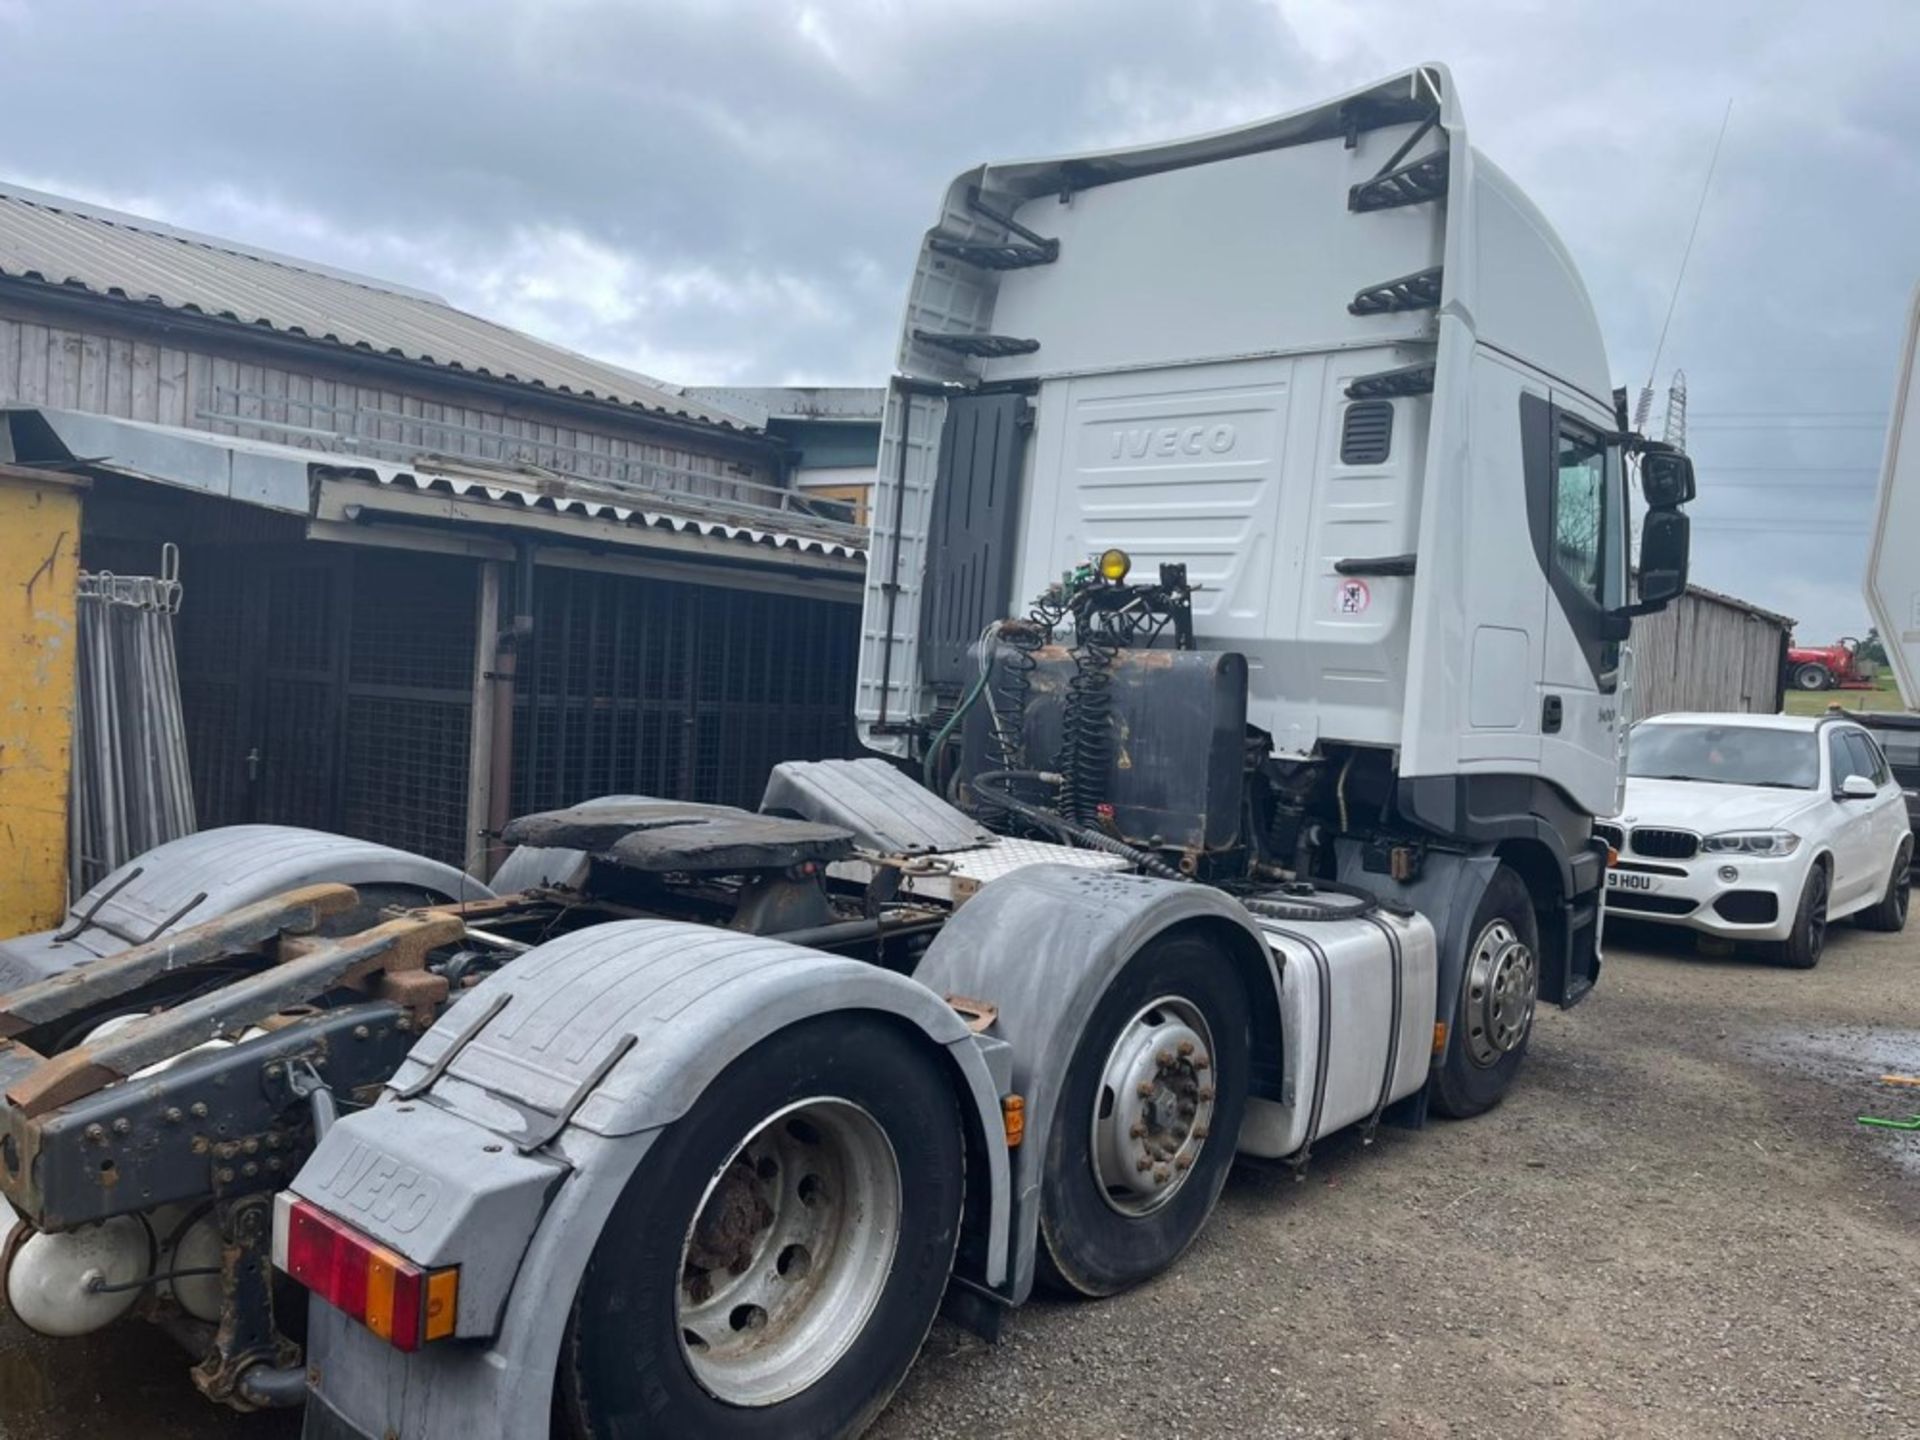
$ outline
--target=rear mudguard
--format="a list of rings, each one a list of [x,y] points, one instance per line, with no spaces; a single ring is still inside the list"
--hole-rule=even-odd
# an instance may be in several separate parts
[[[0,994],[93,960],[123,951],[173,929],[196,925],[246,905],[316,883],[402,886],[454,900],[491,899],[494,890],[443,863],[372,842],[289,826],[245,825],[206,830],[156,847],[108,875],[74,905],[62,929],[73,932],[80,917],[92,915],[94,922],[67,940],[58,940],[59,929],[0,941]]]
[[[985,1283],[1004,1284],[1010,1189],[998,1088],[975,1036],[936,992],[878,967],[769,939],[679,922],[642,919],[592,927],[544,945],[488,978],[421,1039],[381,1105],[338,1121],[291,1187],[421,1265],[461,1264],[460,1333],[475,1338],[401,1354],[318,1299],[313,1302],[310,1349],[320,1402],[370,1434],[396,1433],[428,1440],[517,1440],[546,1433],[553,1379],[571,1302],[608,1216],[663,1128],[686,1112],[728,1065],[774,1032],[816,1016],[859,1009],[896,1016],[947,1058],[989,1192]],[[515,1142],[534,1140],[564,1120],[557,1137],[523,1155]]]
[[[1143,945],[1175,926],[1208,926],[1236,959],[1249,992],[1256,1048],[1279,1049],[1278,974],[1270,948],[1246,910],[1213,887],[1046,864],[1019,871],[982,888],[941,931],[914,974],[930,992],[988,1002],[999,1009],[993,1032],[1012,1045],[1014,1088],[1025,1097],[1026,1133],[1013,1164],[1014,1198],[1011,1275],[1006,1297],[1018,1304],[1033,1286],[1043,1165],[1068,1064],[1088,1018],[1115,974]]]

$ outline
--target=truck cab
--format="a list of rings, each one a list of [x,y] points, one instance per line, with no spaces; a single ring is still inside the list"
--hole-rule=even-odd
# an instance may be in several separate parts
[[[1454,857],[1495,855],[1523,876],[1544,922],[1546,998],[1571,1003],[1595,976],[1603,847],[1591,843],[1590,816],[1618,808],[1630,615],[1660,606],[1685,580],[1690,467],[1668,452],[1647,463],[1638,598],[1629,552],[1629,472],[1649,446],[1626,433],[1595,314],[1572,259],[1543,216],[1505,173],[1472,146],[1447,70],[1430,64],[1302,113],[1172,144],[973,168],[954,180],[919,253],[884,423],[857,710],[869,746],[918,757],[977,669],[968,647],[1090,556],[1118,550],[1137,572],[1184,566],[1196,650],[1241,656],[1259,836],[1239,835],[1266,862],[1391,889]],[[1168,707],[1144,705],[1113,719],[1120,734],[1166,727]],[[1109,778],[1116,793],[1134,786],[1120,742]]]

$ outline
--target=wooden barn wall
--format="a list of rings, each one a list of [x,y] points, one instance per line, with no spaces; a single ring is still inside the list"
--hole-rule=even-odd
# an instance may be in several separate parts
[[[642,484],[653,489],[727,499],[762,500],[778,479],[767,460],[719,445],[709,453],[611,410],[604,429],[583,425],[575,412],[543,403],[537,392],[506,397],[491,407],[467,389],[434,386],[430,370],[418,376],[377,377],[370,367],[328,363],[325,356],[293,369],[279,353],[263,353],[238,332],[230,346],[180,330],[156,339],[157,331],[88,316],[83,322],[9,301],[0,305],[0,403],[61,408],[322,450],[406,461],[427,453],[498,462],[528,462],[585,478]]]
[[[1778,622],[1698,592],[1690,592],[1662,612],[1635,620],[1631,640],[1634,656],[1634,696],[1631,709],[1636,718],[1673,711],[1776,713],[1781,706],[1780,685],[1785,631]]]

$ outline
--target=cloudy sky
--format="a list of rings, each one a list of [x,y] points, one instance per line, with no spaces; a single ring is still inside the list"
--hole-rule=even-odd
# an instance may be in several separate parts
[[[1595,296],[1618,383],[1645,383],[1726,102],[1732,119],[1659,369],[1685,368],[1704,494],[1696,508],[1696,579],[1798,617],[1808,639],[1865,631],[1858,580],[1903,311],[1920,269],[1920,8],[1908,0],[1809,3],[1595,0],[978,0],[0,0],[0,173],[11,180],[436,290],[463,306],[598,356],[683,383],[880,383],[887,370],[913,252],[947,179],[970,163],[1164,137],[1294,108],[1425,59],[1452,65],[1474,139],[1535,197],[1574,252]]]

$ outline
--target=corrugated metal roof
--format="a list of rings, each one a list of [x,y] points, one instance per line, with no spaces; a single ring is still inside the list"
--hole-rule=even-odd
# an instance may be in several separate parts
[[[842,422],[880,422],[884,417],[887,392],[886,387],[838,387],[804,386],[759,387],[692,386],[685,392],[760,423],[772,419]]]
[[[373,462],[342,460],[317,461],[313,468],[317,475],[368,478],[384,486],[452,496],[565,515],[730,540],[773,548],[851,560],[865,559],[865,548],[848,540],[769,527],[735,523],[668,510],[633,507],[579,495],[522,488],[514,485]]]
[[[455,308],[437,296],[0,182],[0,274],[272,329],[281,333],[405,359],[741,431],[757,428],[736,414],[686,394],[680,387],[588,358]]]
[[[525,480],[506,472],[495,478],[319,452],[279,444],[49,408],[0,408],[0,440],[8,441],[20,463],[106,470],[296,514],[312,514],[313,478],[358,479],[401,490],[443,494],[518,510],[570,515],[618,527],[642,527],[713,538],[785,552],[857,562],[864,559],[863,528],[817,516],[766,509],[761,524],[748,517],[752,507],[735,506],[728,516],[726,502],[693,495],[644,508],[612,501],[586,483],[566,477]]]

